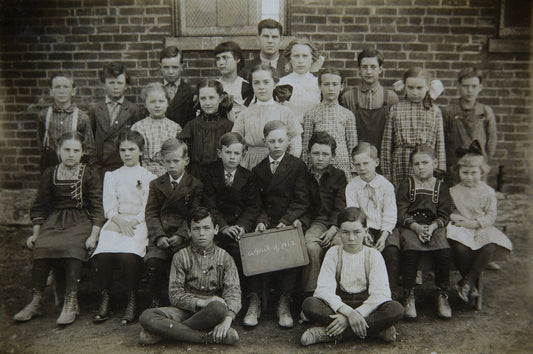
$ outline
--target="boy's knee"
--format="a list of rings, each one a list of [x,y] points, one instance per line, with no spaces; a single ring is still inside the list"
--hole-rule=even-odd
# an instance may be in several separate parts
[[[317,306],[321,306],[320,305],[321,300],[317,298],[313,297],[308,297],[303,301],[302,306],[302,310],[307,317],[312,316],[316,311]]]
[[[151,308],[144,310],[142,314],[139,317],[139,323],[143,328],[148,329],[152,328],[153,327],[153,323],[158,316],[154,308]]]
[[[403,318],[405,309],[404,308],[399,302],[393,300],[388,303],[387,309],[390,317],[392,321],[399,321]]]
[[[306,241],[306,247],[310,258],[319,258],[322,252],[322,248],[318,242],[312,241]]]
[[[226,305],[218,301],[211,301],[205,308],[217,323],[223,321],[228,314],[228,309]]]

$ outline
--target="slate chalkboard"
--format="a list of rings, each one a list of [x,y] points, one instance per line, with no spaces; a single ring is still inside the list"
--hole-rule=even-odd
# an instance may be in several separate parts
[[[288,226],[280,229],[271,229],[260,232],[249,233],[243,236],[239,242],[240,251],[244,274],[248,276],[307,265],[309,260],[303,232],[301,227]]]

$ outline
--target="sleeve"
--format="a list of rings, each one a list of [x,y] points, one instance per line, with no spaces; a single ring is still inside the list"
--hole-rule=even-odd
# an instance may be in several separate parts
[[[143,223],[145,220],[145,211],[147,203],[149,192],[149,188],[151,181],[155,179],[157,177],[147,171],[147,177],[145,177],[143,183],[142,187],[143,191],[143,207],[141,211],[135,216],[135,218],[139,223]]]
[[[331,227],[333,225],[337,225],[337,218],[340,212],[346,208],[346,203],[345,192],[347,187],[346,185],[347,183],[346,178],[344,173],[341,173],[337,182],[338,188],[336,189],[336,193],[334,197],[334,208],[330,215],[328,219],[328,227]]]
[[[496,151],[497,139],[497,129],[495,117],[493,110],[488,106],[484,105],[484,109],[486,113],[487,117],[486,129],[487,139],[486,152],[488,157],[490,158],[494,157]]]
[[[288,153],[295,157],[300,158],[302,151],[302,136],[303,130],[302,126],[289,108],[283,107],[287,109],[284,114],[286,123],[288,127],[288,134],[290,138]]]
[[[156,244],[157,239],[165,235],[164,229],[161,220],[161,206],[163,202],[160,192],[154,186],[154,182],[158,180],[155,180],[150,183],[149,191],[145,211],[145,219],[147,227],[149,239],[152,244]]]
[[[391,164],[393,149],[394,133],[394,124],[395,106],[393,106],[387,116],[385,126],[384,132],[382,140],[381,153],[381,166],[384,177],[391,181],[392,181],[392,177]]]
[[[340,296],[336,295],[337,284],[336,275],[336,271],[338,259],[338,246],[334,246],[328,250],[324,258],[319,274],[315,291],[313,296],[326,302],[333,311],[337,312],[344,304]]]
[[[388,105],[391,106],[396,104],[399,103],[399,99],[397,94],[392,90],[387,90],[388,92]]]
[[[356,309],[363,317],[367,317],[383,303],[391,300],[391,294],[388,279],[387,271],[384,259],[378,251],[373,249],[366,249],[365,252],[371,252],[369,256],[369,262],[370,270],[368,273],[368,289],[369,297],[358,307]]]
[[[437,122],[436,143],[435,147],[436,155],[438,159],[438,169],[443,170],[441,171],[446,171],[446,155],[444,135],[443,126],[443,122],[441,110],[436,106],[434,106]]]
[[[43,148],[43,144],[44,136],[46,128],[45,125],[45,121],[47,109],[45,109],[40,111],[37,117],[37,137],[38,147],[41,151]]]
[[[268,225],[269,221],[268,215],[267,215],[261,195],[260,189],[259,178],[257,171],[257,167],[261,165],[257,165],[252,171],[252,176],[256,182],[258,186],[259,194],[260,198],[259,199],[259,214],[257,218],[257,224],[262,223],[266,225]]]
[[[85,187],[84,185],[85,194],[84,198],[86,198],[89,217],[92,222],[94,226],[102,227],[105,222],[105,219],[102,202],[102,181],[98,174],[95,170],[89,168],[85,175]]]
[[[495,223],[497,215],[497,199],[494,191],[491,187],[487,194],[487,203],[484,205],[483,210],[485,215],[480,217],[476,218],[482,228],[484,228],[492,225]]]
[[[297,170],[295,176],[296,180],[295,180],[292,200],[291,200],[284,216],[280,220],[280,222],[286,225],[291,225],[295,220],[304,216],[308,209],[310,204],[309,195],[310,193],[309,188],[309,184],[306,165],[299,159],[295,159],[295,167]]]
[[[406,179],[406,181],[400,183],[397,190],[396,197],[397,210],[398,216],[397,218],[398,224],[406,228],[409,228],[411,224],[416,221],[408,214],[408,210],[411,203],[408,197],[409,189],[409,185]]]
[[[41,225],[44,223],[53,207],[50,203],[52,199],[52,175],[54,172],[54,167],[48,167],[43,173],[41,177],[38,191],[34,202],[30,211],[30,218],[33,225]]]
[[[356,186],[355,181],[351,181],[346,187],[345,192],[346,203],[346,207],[360,207],[358,201],[357,202]]]
[[[348,156],[351,156],[351,153],[354,148],[358,145],[358,140],[356,122],[355,115],[351,112],[347,111],[347,116],[348,116],[345,129],[347,149],[348,149]],[[351,169],[352,172],[355,171],[352,167]]]
[[[217,223],[220,228],[224,227],[228,225],[227,221],[225,220],[222,212],[218,209],[217,200],[217,192],[214,186],[212,179],[217,178],[210,174],[207,167],[202,174],[202,182],[204,186],[202,197],[202,205],[209,209],[214,215]]]
[[[193,294],[186,291],[185,286],[187,269],[186,264],[190,263],[187,262],[186,249],[183,249],[176,253],[173,257],[170,270],[169,283],[169,296],[171,305],[175,307],[193,312],[196,310],[197,299]]]
[[[190,154],[193,148],[193,142],[192,125],[194,120],[192,120],[187,122],[182,130],[178,129],[177,134],[177,138],[181,139],[182,140],[186,143],[188,147],[189,153]]]
[[[355,112],[357,107],[357,104],[355,94],[355,89],[347,89],[342,93],[341,100],[341,105],[353,112]]]
[[[313,114],[314,110],[310,110],[312,111],[307,111],[304,115],[303,133],[302,148],[302,160],[308,165],[310,165],[309,156],[309,149],[308,145],[312,135],[314,131],[314,123]]]
[[[396,198],[394,188],[388,181],[383,187],[384,194],[382,216],[382,220],[381,231],[387,231],[391,233],[396,225],[398,213],[397,210]]]
[[[118,214],[118,198],[116,188],[116,179],[115,181],[116,176],[111,172],[106,172],[104,177],[103,188],[103,205],[105,217],[109,220],[113,217]]]
[[[196,180],[195,186],[193,187],[192,196],[191,207],[189,211],[201,206],[202,204],[202,200],[204,187],[203,183],[199,180],[195,178]]]
[[[250,174],[247,182],[245,188],[245,193],[246,197],[245,206],[243,211],[237,220],[237,224],[243,227],[248,232],[254,231],[256,225],[256,221],[259,215],[261,207],[261,203],[259,190],[256,179],[254,174]]]
[[[79,110],[78,115],[78,131],[82,134],[84,138],[84,142],[85,154],[88,158],[90,163],[91,164],[95,162],[95,152],[96,154],[95,146],[94,135],[89,117],[83,110]]]
[[[240,112],[238,117],[234,122],[234,124],[231,131],[239,133],[242,137],[245,137],[245,125],[244,118],[247,114],[248,113],[248,109],[244,109],[244,110]]]
[[[241,299],[241,291],[238,271],[234,261],[228,253],[224,252],[224,265],[223,286],[222,297],[226,303],[228,307],[229,311],[229,315],[233,320],[239,312],[242,306]]]
[[[452,202],[449,190],[445,183],[441,183],[439,199],[437,206],[437,217],[438,217],[437,221],[440,227],[445,228],[448,223],[451,212],[451,206]]]

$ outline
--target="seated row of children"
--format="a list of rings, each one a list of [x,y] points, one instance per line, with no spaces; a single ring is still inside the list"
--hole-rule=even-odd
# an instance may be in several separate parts
[[[109,316],[109,283],[114,261],[122,262],[131,286],[123,323],[135,321],[138,273],[143,255],[149,270],[161,275],[170,267],[169,299],[173,307],[148,309],[141,317],[141,342],[150,343],[165,337],[202,343],[208,341],[235,343],[239,334],[229,326],[240,308],[239,272],[233,262],[240,260],[212,246],[213,236],[233,255],[244,232],[300,224],[306,230],[306,241],[321,248],[315,254],[309,246],[311,262],[304,271],[303,284],[317,284],[304,289],[310,297],[302,306],[303,314],[324,327],[311,328],[301,337],[304,345],[334,340],[342,333],[365,337],[368,332],[391,341],[397,336],[393,325],[403,316],[403,308],[390,297],[389,280],[397,271],[398,253],[403,260],[402,273],[403,286],[407,288],[406,317],[416,318],[413,284],[421,251],[431,252],[435,261],[439,316],[451,317],[447,294],[450,253],[445,231],[448,226],[453,251],[463,278],[458,285],[459,296],[466,301],[475,296],[475,281],[496,250],[512,248],[508,239],[493,226],[496,202],[494,191],[479,179],[486,167],[479,145],[473,146],[459,162],[461,183],[451,189],[432,175],[438,162],[431,147],[418,145],[410,156],[413,175],[399,186],[396,196],[388,194],[393,185],[376,173],[377,148],[361,142],[351,155],[358,175],[347,187],[344,173],[331,165],[336,149],[336,142],[328,133],[316,132],[309,142],[310,169],[300,160],[287,153],[289,147],[288,128],[282,121],[270,121],[264,127],[264,140],[268,149],[267,156],[251,172],[239,166],[245,152],[245,141],[238,133],[227,133],[220,140],[218,155],[221,159],[201,173],[203,182],[184,171],[189,161],[186,144],[173,138],[164,142],[161,152],[167,173],[157,178],[138,165],[144,140],[138,132],[130,131],[120,137],[119,151],[125,166],[106,174],[104,185],[104,205],[102,209],[101,182],[92,168],[80,163],[83,137],[74,131],[59,138],[60,165],[46,169],[31,215],[35,230],[27,243],[34,253],[32,285],[34,294],[31,303],[13,318],[18,321],[25,321],[40,313],[42,296],[49,270],[66,275],[66,296],[58,324],[72,323],[78,313],[77,296],[81,266],[93,254],[102,286],[102,303],[94,321],[106,320]],[[294,268],[245,279],[250,303],[243,321],[245,325],[256,326],[260,315],[259,290],[267,278],[278,278],[280,297],[277,310],[280,327],[293,327],[290,302],[299,275]],[[388,230],[386,219],[396,217],[395,213],[384,212],[384,206],[397,208],[398,212],[398,232]],[[207,207],[201,216],[193,216],[187,225],[187,216],[201,204]],[[147,239],[136,236],[144,230],[149,235],[148,250],[144,255]],[[332,246],[329,250],[318,273],[320,254]],[[344,198],[350,203],[359,208],[345,210]],[[391,255],[383,260],[377,251],[386,251]],[[151,290],[160,290],[163,284],[154,282]],[[362,247],[363,239],[369,247]]]

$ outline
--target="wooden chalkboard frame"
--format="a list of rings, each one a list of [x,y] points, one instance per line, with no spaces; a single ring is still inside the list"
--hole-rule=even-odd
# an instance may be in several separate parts
[[[305,242],[304,234],[301,227],[288,226],[277,229],[271,229],[260,232],[256,232],[245,234],[239,242],[240,253],[243,267],[243,271],[246,276],[254,275],[303,266],[309,264],[309,258]],[[273,252],[279,254],[279,256],[273,256]],[[270,261],[275,258],[276,262]]]

